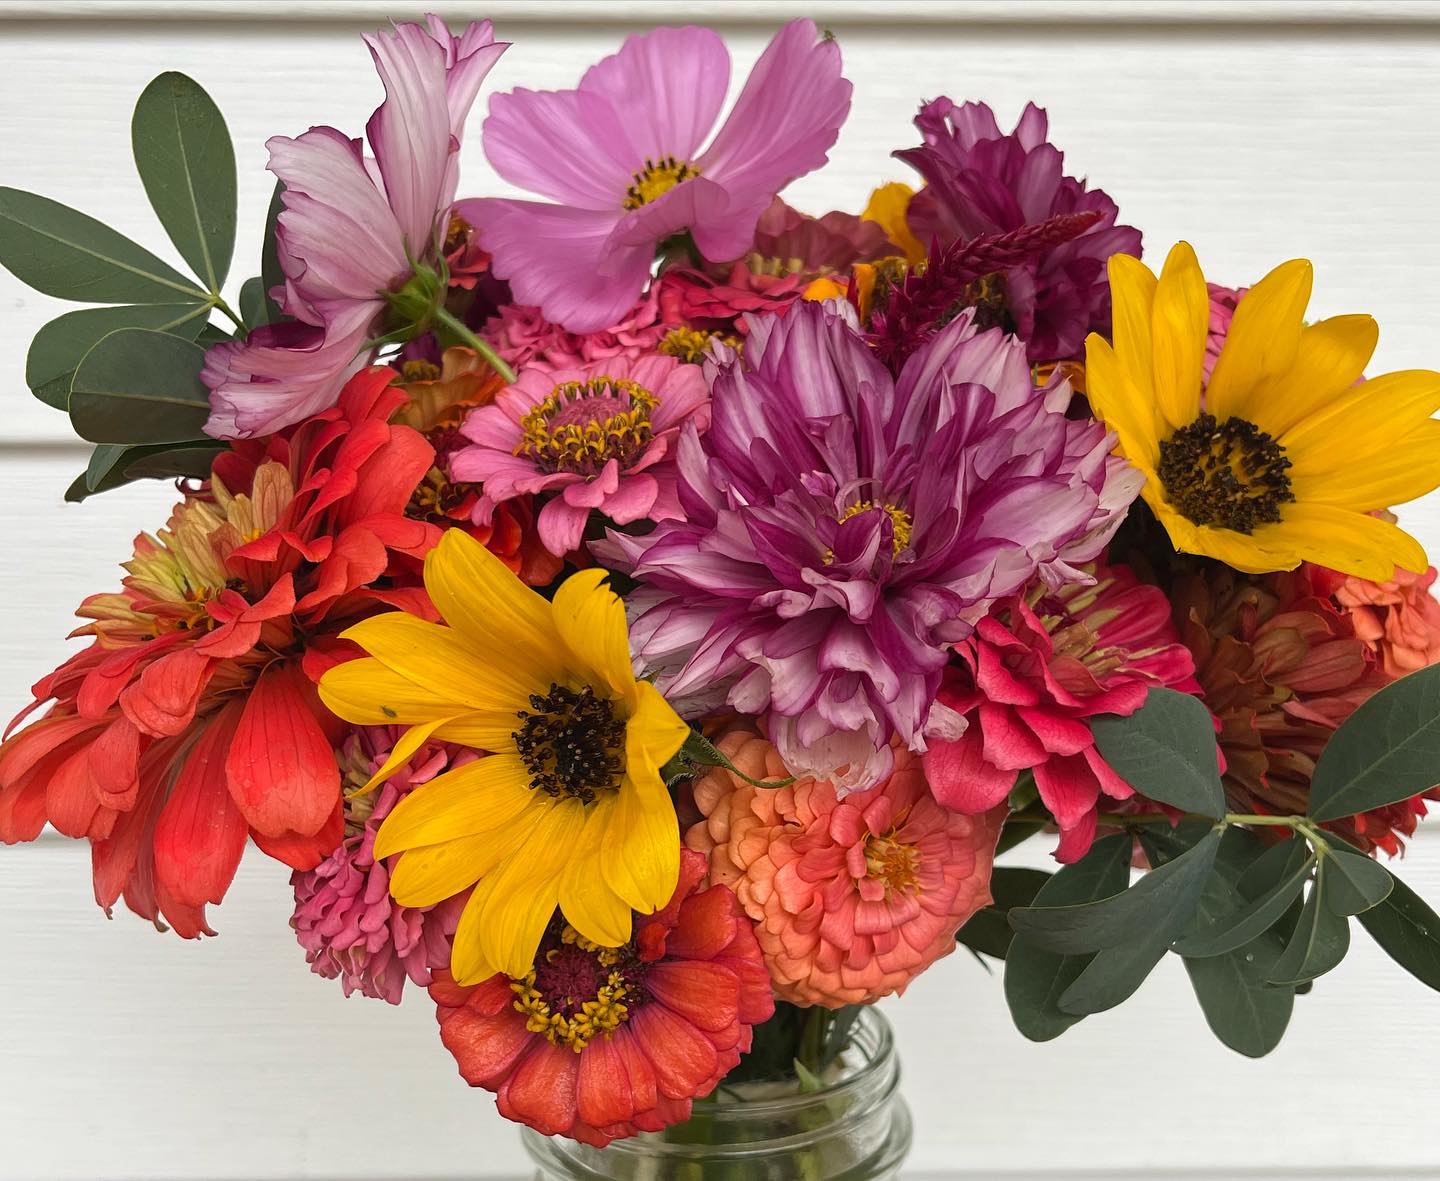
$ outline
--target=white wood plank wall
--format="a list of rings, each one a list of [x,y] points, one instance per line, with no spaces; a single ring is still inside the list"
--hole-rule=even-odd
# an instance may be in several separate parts
[[[493,87],[566,85],[628,32],[650,23],[702,18],[726,33],[742,76],[779,20],[813,14],[838,34],[856,94],[852,114],[826,171],[799,182],[788,196],[808,209],[857,208],[874,183],[906,175],[888,151],[914,142],[908,120],[921,97],[986,98],[1006,122],[1032,97],[1046,107],[1072,169],[1111,191],[1156,258],[1179,236],[1191,240],[1212,278],[1241,284],[1296,254],[1316,261],[1316,312],[1372,311],[1383,325],[1377,368],[1440,367],[1440,248],[1435,195],[1440,179],[1440,9],[1425,3],[741,3],[434,3],[452,19],[489,16],[514,47],[492,74]],[[0,1178],[516,1178],[525,1171],[514,1130],[455,1078],[423,998],[394,1011],[310,975],[285,926],[291,906],[284,873],[251,856],[218,919],[219,939],[186,945],[122,914],[108,924],[91,904],[84,846],[49,840],[0,852]],[[958,954],[886,1009],[899,1028],[917,1129],[914,1177],[1372,1177],[1440,1175],[1435,1125],[1440,999],[1398,971],[1360,935],[1350,960],[1299,1003],[1286,1045],[1259,1064],[1229,1054],[1211,1039],[1177,965],[1167,963],[1130,1003],[1040,1047],[1012,1032],[997,980]],[[129,163],[128,112],[143,84],[161,69],[184,69],[203,82],[228,116],[239,159],[243,218],[234,283],[253,273],[266,197],[264,138],[327,122],[358,134],[379,92],[358,32],[408,8],[371,3],[11,3],[0,4],[0,181],[77,204],[168,256]],[[126,490],[77,509],[59,499],[85,453],[23,387],[23,355],[31,334],[60,308],[0,274],[0,715],[22,704],[25,686],[60,660],[72,608],[85,593],[112,586],[135,531],[160,525],[172,495],[160,485]],[[1423,894],[1440,898],[1440,839],[1418,839],[1402,871]],[[475,133],[465,148],[463,193],[494,191]],[[1431,500],[1405,517],[1433,551],[1440,547],[1440,505]]]

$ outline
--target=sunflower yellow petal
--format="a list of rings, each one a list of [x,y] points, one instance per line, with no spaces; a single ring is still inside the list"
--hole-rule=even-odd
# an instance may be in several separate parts
[[[320,698],[331,712],[349,723],[367,725],[415,724],[443,719],[465,711],[463,703],[447,695],[438,695],[399,675],[374,658],[366,657],[335,666],[325,672],[318,687]]]
[[[467,910],[456,933],[457,948],[462,940],[462,932],[482,950],[484,960],[512,977],[521,977],[532,967],[544,931],[558,906],[558,884],[585,826],[585,806],[576,800],[564,799],[550,802],[522,849],[511,855],[480,884],[486,899],[470,921],[471,929],[466,930]],[[470,966],[462,961],[457,977],[462,969],[472,979]]]
[[[674,892],[679,870],[679,827],[674,805],[645,749],[638,742],[627,744],[627,771],[615,801],[605,836],[603,867],[606,882],[638,913],[652,913],[665,905]]]
[[[1113,346],[1115,355],[1141,395],[1153,395],[1153,378],[1154,364],[1151,326],[1157,280],[1153,272],[1139,259],[1127,254],[1115,254],[1109,258],[1108,271],[1112,298]]]
[[[912,265],[927,260],[927,250],[910,229],[907,217],[908,206],[915,192],[903,182],[891,182],[874,189],[861,219],[878,223],[894,245],[898,247]]]
[[[433,735],[439,740],[456,743],[492,753],[514,750],[513,736],[517,729],[517,712],[520,705],[528,706],[527,702],[516,702],[516,708],[502,710],[472,711],[443,722]]]
[[[512,822],[491,832],[408,850],[400,855],[391,874],[390,894],[400,905],[415,906],[434,905],[485,879],[496,867],[525,845],[543,817],[547,805],[537,800]]]
[[[409,760],[449,719],[439,719],[413,726],[404,733],[394,744],[386,761],[371,777],[365,785],[364,790],[370,790],[382,783]]]
[[[653,684],[647,681],[637,682],[637,703],[635,711],[627,723],[627,752],[634,743],[644,750],[647,766],[660,767],[670,760],[679,750],[689,735],[691,729],[678,715]]]
[[[1243,572],[1256,574],[1292,569],[1299,564],[1299,558],[1288,545],[1288,534],[1264,535],[1259,529],[1253,534],[1245,534],[1232,530],[1210,526],[1201,526],[1194,529],[1190,552],[1211,557]]]
[[[554,625],[569,653],[566,664],[580,673],[584,680],[613,699],[623,701],[633,711],[635,701],[636,681],[631,662],[627,625],[622,601],[605,584],[606,572],[596,567],[575,573],[563,583],[551,603]]]
[[[1297,259],[1281,264],[1261,280],[1240,299],[1206,392],[1206,410],[1221,421],[1231,417],[1245,418],[1264,427],[1264,404],[1255,396],[1264,380],[1288,369],[1295,360],[1314,275],[1309,260]]]
[[[1264,429],[1274,437],[1278,437],[1313,414],[1324,410],[1359,380],[1374,351],[1378,338],[1378,326],[1372,317],[1364,315],[1344,315],[1327,319],[1303,328],[1293,365],[1264,381],[1257,392],[1256,404],[1264,407]]]
[[[1365,512],[1400,505],[1440,488],[1440,420],[1429,420],[1406,436],[1393,442],[1368,460],[1337,465],[1312,473],[1296,473],[1293,487],[1297,500],[1303,503],[1325,504]]]
[[[364,619],[342,633],[395,673],[439,699],[477,710],[515,709],[532,693],[544,690],[528,665],[512,657],[506,661],[482,659],[454,630],[400,611]],[[462,713],[464,709],[451,707],[449,714]]]
[[[524,584],[498,558],[463,530],[449,529],[425,560],[425,586],[441,615],[478,653],[493,659],[546,670],[554,663],[558,645],[548,602]],[[556,677],[544,676],[546,686]],[[538,672],[532,679],[542,679]]]
[[[1332,401],[1325,409],[1311,415],[1281,436],[1279,440],[1295,467],[1320,471],[1379,454],[1440,410],[1440,372],[1407,369],[1372,378]]]
[[[1154,397],[1156,409],[1165,422],[1165,433],[1193,422],[1198,412],[1209,317],[1209,298],[1203,274],[1190,244],[1181,242],[1171,249],[1154,291],[1152,320]],[[1126,366],[1133,377],[1134,367]]]
[[[585,827],[573,855],[561,876],[559,884],[559,907],[568,922],[584,937],[603,946],[616,947],[628,941],[632,933],[633,912],[629,904],[607,885],[601,867],[602,859],[605,855],[605,836],[614,810],[612,794],[606,801],[609,806],[602,807],[599,801],[588,811]]]
[[[487,833],[514,820],[536,798],[528,769],[517,754],[497,754],[478,759],[439,776],[408,794],[384,819],[375,840],[375,857],[383,858],[405,850]]]
[[[1151,400],[1140,392],[1109,344],[1097,334],[1091,334],[1086,343],[1086,379],[1087,393],[1094,415],[1115,432],[1121,452],[1133,461],[1153,470],[1159,457],[1154,407]]]
[[[1366,514],[1325,505],[1296,503],[1284,507],[1280,524],[1260,526],[1254,536],[1262,543],[1282,544],[1299,558],[1344,573],[1379,582],[1392,579],[1396,565],[1416,573],[1423,572],[1428,564],[1424,549],[1415,539],[1393,524]]]
[[[494,887],[493,882],[487,881],[477,885],[464,906],[452,943],[450,973],[457,983],[467,985],[479,983],[497,974],[502,969],[489,958],[489,949],[483,937],[484,925],[484,912],[489,903]]]

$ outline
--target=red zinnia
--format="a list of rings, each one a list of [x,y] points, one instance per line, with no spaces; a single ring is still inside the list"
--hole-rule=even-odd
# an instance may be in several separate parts
[[[615,1139],[668,1126],[689,1118],[692,1101],[709,1093],[750,1048],[752,1026],[771,1017],[775,1004],[757,940],[733,893],[719,885],[695,892],[705,872],[705,858],[683,850],[679,883],[667,908],[651,916],[636,916],[633,940],[618,949],[600,948],[584,940],[557,918],[544,938],[531,973],[518,981],[500,973],[475,986],[457,986],[447,973],[437,972],[430,988],[445,1045],[455,1057],[466,1082],[495,1092],[500,1114],[549,1135],[561,1135],[601,1147]]]
[[[1066,863],[1083,858],[1094,838],[1100,796],[1123,801],[1135,793],[1096,749],[1088,719],[1101,714],[1130,715],[1142,706],[1152,684],[1198,693],[1193,661],[1170,623],[1168,600],[1158,588],[1141,584],[1126,566],[1098,567],[1095,586],[1069,585],[1051,593],[1016,598],[980,622],[973,636],[955,648],[963,663],[950,667],[938,699],[966,719],[964,732],[954,741],[934,740],[923,764],[933,793],[942,804],[965,813],[984,813],[1006,799],[1021,769],[1032,769],[1039,795],[1061,831],[1055,858]]]
[[[439,529],[404,515],[413,491],[432,463],[433,450],[415,430],[386,421],[406,396],[390,386],[393,371],[377,367],[352,377],[336,406],[267,440],[244,441],[215,459],[209,484],[184,499],[157,538],[141,534],[120,593],[91,596],[77,613],[94,621],[76,632],[95,637],[90,645],[36,685],[30,711],[52,700],[46,714],[0,744],[0,841],[33,840],[47,821],[67,835],[91,840],[97,903],[108,910],[122,894],[132,910],[158,923],[161,917],[186,938],[210,932],[203,908],[224,898],[249,835],[262,850],[296,868],[311,868],[338,844],[341,834],[340,775],[332,744],[344,729],[321,705],[312,682],[349,647],[334,637],[350,623],[384,606],[423,606],[423,589],[372,589],[398,552],[419,557],[438,540]]]

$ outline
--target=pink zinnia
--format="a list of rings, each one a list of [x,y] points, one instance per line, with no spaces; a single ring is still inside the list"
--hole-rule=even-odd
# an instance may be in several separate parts
[[[948,811],[932,799],[918,759],[901,748],[889,778],[871,791],[841,797],[832,783],[805,778],[785,788],[758,788],[717,767],[694,785],[695,801],[706,818],[686,832],[687,845],[709,856],[710,880],[731,888],[752,920],[778,997],[796,1004],[831,1007],[872,1002],[903,990],[914,977],[956,948],[955,933],[974,912],[988,903],[991,866],[1005,808],[974,817]],[[739,727],[718,743],[737,768],[754,779],[783,778],[789,774],[776,749],[752,730]]]
[[[959,738],[934,742],[925,756],[925,771],[936,799],[962,813],[984,813],[1005,801],[1021,770],[1032,769],[1040,797],[1061,831],[1055,857],[1064,863],[1080,859],[1090,847],[1097,827],[1097,805],[1102,796],[1127,800],[1135,791],[1111,768],[1094,744],[1089,719],[1102,714],[1131,715],[1143,705],[1151,685],[1198,693],[1193,660],[1170,621],[1170,604],[1160,588],[1141,584],[1127,567],[1097,568],[1095,586],[1070,585],[1014,599],[978,624],[975,634],[956,648],[961,663],[949,667],[938,699],[966,720]]]
[[[473,23],[457,38],[432,14],[427,24],[397,23],[392,33],[365,36],[387,94],[366,127],[373,158],[365,156],[360,142],[331,127],[315,127],[295,138],[275,137],[268,141],[271,171],[285,184],[275,240],[286,283],[271,293],[293,322],[259,327],[245,339],[211,348],[202,377],[211,392],[212,413],[205,430],[217,438],[241,438],[272,433],[333,405],[345,378],[364,364],[365,344],[383,331],[382,322],[389,305],[383,293],[397,291],[414,275],[415,263],[434,263],[440,255],[458,180],[458,154],[464,120],[484,78],[509,44],[494,42],[490,22]]]
[[[601,330],[580,334],[570,332],[546,319],[539,308],[525,305],[505,305],[485,324],[484,336],[494,346],[498,355],[517,371],[526,366],[549,370],[575,368],[591,362],[620,357],[635,359],[653,352],[673,325],[662,322],[660,302],[654,292],[648,292],[615,323]]]
[[[466,896],[459,896],[425,908],[402,907],[390,898],[390,864],[374,858],[374,840],[382,821],[408,793],[445,771],[455,769],[480,757],[476,751],[435,741],[426,743],[372,795],[360,796],[347,802],[346,837],[333,853],[312,870],[295,872],[291,879],[297,903],[291,923],[314,971],[323,977],[340,978],[346,997],[358,990],[366,996],[399,1004],[407,978],[417,986],[429,986],[432,972],[450,965],[450,945]],[[353,772],[346,778],[351,786],[361,786],[386,763],[404,728],[367,726],[349,736],[341,757]]]
[[[759,59],[730,114],[703,153],[699,151],[723,104],[729,80],[729,55],[719,35],[702,28],[663,28],[627,39],[620,51],[588,70],[575,90],[539,92],[522,89],[493,97],[484,129],[486,157],[505,180],[559,203],[494,198],[461,202],[458,209],[480,232],[498,275],[509,280],[518,302],[540,306],[547,318],[579,333],[614,325],[636,300],[650,276],[657,244],[687,229],[708,260],[734,260],[749,250],[757,221],[775,195],[791,181],[823,165],[849,107],[851,85],[840,76],[840,50],[807,19],[784,26]]]
[[[536,520],[541,540],[550,553],[561,556],[578,548],[592,509],[618,524],[681,517],[672,452],[680,428],[689,421],[704,431],[709,417],[708,391],[701,369],[667,356],[615,357],[573,369],[526,368],[490,405],[472,412],[461,431],[474,445],[455,452],[451,460],[452,477],[484,485],[474,514],[477,523],[487,524],[497,505],[518,496],[549,494]]]

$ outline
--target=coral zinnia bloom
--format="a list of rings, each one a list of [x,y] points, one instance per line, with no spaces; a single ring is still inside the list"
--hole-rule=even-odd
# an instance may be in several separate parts
[[[461,530],[449,530],[425,560],[425,587],[446,623],[434,624],[402,611],[374,617],[343,633],[370,654],[327,671],[320,684],[321,698],[337,715],[353,723],[410,725],[375,780],[379,782],[431,738],[490,751],[488,757],[437,777],[400,802],[381,825],[374,856],[402,855],[391,878],[391,895],[404,906],[429,906],[475,885],[456,932],[451,970],[460,983],[474,983],[499,971],[524,976],[556,906],[581,934],[601,946],[618,947],[631,937],[631,910],[649,914],[666,904],[677,883],[678,821],[658,770],[679,749],[689,731],[655,688],[633,675],[623,606],[594,568],[569,577],[550,603],[519,581],[501,561]]]
[[[1420,575],[1397,569],[1394,579],[1380,584],[1315,568],[1311,573],[1319,586],[1328,586],[1337,604],[1345,611],[1358,637],[1374,653],[1384,675],[1392,680],[1440,661],[1440,603],[1431,592],[1438,575],[1433,566]]]
[[[346,373],[353,371],[367,341],[380,334],[388,305],[384,292],[397,291],[413,276],[416,262],[435,266],[442,250],[458,181],[458,155],[465,118],[486,75],[509,44],[494,41],[490,22],[472,23],[457,37],[433,14],[426,25],[407,22],[365,37],[387,95],[365,128],[375,156],[365,157],[358,142],[333,127],[315,127],[297,137],[269,139],[270,169],[285,186],[274,240],[286,282],[272,294],[293,322],[257,328],[245,340],[218,345],[208,352],[203,379],[212,392],[212,412],[205,431],[222,439],[268,434],[333,404]]]
[[[917,757],[901,749],[892,774],[874,790],[840,799],[833,784],[804,778],[786,788],[758,788],[719,767],[694,784],[695,802],[707,819],[689,828],[685,843],[709,857],[711,880],[733,889],[755,927],[778,996],[793,1003],[831,1007],[871,1002],[904,989],[913,978],[956,947],[955,932],[988,901],[992,858],[1006,810],[1003,806],[979,815],[963,815],[946,809],[933,800]],[[718,742],[737,767],[753,779],[781,778],[789,774],[777,751],[751,728],[737,727]]]
[[[1005,801],[1021,769],[1032,768],[1041,800],[1054,817],[1061,836],[1055,856],[1061,863],[1077,861],[1089,850],[1097,827],[1097,806],[1102,796],[1122,801],[1135,794],[1095,747],[1089,719],[1101,714],[1130,715],[1143,706],[1151,685],[1198,693],[1193,660],[1171,624],[1169,602],[1160,588],[1141,584],[1126,566],[1096,568],[1094,586],[1069,585],[1049,594],[1042,587],[1014,599],[979,623],[976,633],[956,648],[958,659],[948,670],[938,700],[966,718],[965,731],[953,740],[936,740],[925,756],[925,774],[938,801],[966,813],[984,812]]]
[[[682,852],[678,885],[666,908],[651,917],[636,917],[634,936],[616,949],[600,947],[560,920],[550,923],[533,964],[517,977],[498,974],[476,986],[462,987],[438,971],[431,989],[443,1040],[469,1084],[494,1091],[500,1114],[549,1135],[561,1135],[599,1147],[642,1131],[656,1131],[689,1118],[693,1100],[709,1093],[751,1047],[752,1027],[774,1014],[774,999],[753,931],[730,891],[719,885],[696,891],[706,866],[699,854]]]
[[[471,412],[460,431],[473,445],[455,451],[449,463],[453,477],[482,485],[475,521],[488,524],[497,506],[519,496],[547,496],[536,520],[540,538],[553,555],[565,555],[578,548],[593,509],[620,525],[681,518],[672,450],[682,426],[691,421],[702,431],[708,426],[709,392],[701,369],[668,356],[645,356],[633,360],[617,356],[572,369],[527,368],[487,406]]]
[[[965,638],[991,605],[1039,576],[1052,585],[1085,578],[1073,565],[1096,558],[1135,494],[1140,477],[1114,456],[1099,424],[1066,418],[1071,389],[1062,381],[1042,391],[1033,386],[1023,344],[997,330],[977,333],[968,309],[910,358],[894,379],[859,336],[849,304],[801,302],[782,317],[752,317],[743,355],[725,354],[712,380],[712,428],[704,437],[687,428],[678,445],[679,491],[686,520],[664,522],[643,538],[612,533],[602,550],[645,584],[631,599],[640,654],[669,698],[722,691],[739,712],[769,715],[769,732],[791,769],[829,775],[844,767],[845,786],[864,789],[888,773],[894,735],[915,752],[946,721],[931,714],[950,644]]]
[[[1375,321],[1355,314],[1304,325],[1312,278],[1310,262],[1296,259],[1278,267],[1241,297],[1210,380],[1201,381],[1211,309],[1205,281],[1190,245],[1181,242],[1171,251],[1159,280],[1139,261],[1118,255],[1109,263],[1114,299],[1114,346],[1093,334],[1087,341],[1087,390],[1095,414],[1116,431],[1123,454],[1147,477],[1142,493],[1179,551],[1213,557],[1239,570],[1256,573],[1292,569],[1304,560],[1374,581],[1389,581],[1397,567],[1419,573],[1429,564],[1418,541],[1370,512],[1423,495],[1440,486],[1440,423],[1429,417],[1440,409],[1440,373],[1416,370],[1392,373],[1357,384],[1377,342]]]
[[[434,452],[416,431],[386,422],[405,398],[389,385],[394,371],[380,367],[352,378],[335,407],[269,440],[242,443],[216,458],[208,487],[185,499],[157,538],[141,534],[121,592],[91,596],[79,610],[93,643],[35,686],[35,706],[54,700],[47,714],[0,745],[0,841],[33,840],[47,820],[63,833],[92,841],[96,899],[107,911],[122,894],[131,909],[190,938],[209,931],[204,909],[227,892],[248,839],[296,869],[315,866],[341,839],[340,776],[332,746],[344,730],[320,703],[313,683],[335,656],[337,631],[381,605],[415,601],[419,588],[372,589],[398,551],[418,557],[439,539],[436,527],[404,516],[411,492],[431,463]]]
[[[503,179],[561,204],[499,198],[461,201],[456,209],[479,230],[497,275],[510,281],[517,302],[538,305],[546,317],[579,334],[616,324],[641,293],[651,272],[657,243],[688,229],[703,256],[718,261],[738,258],[749,249],[757,220],[784,185],[824,164],[849,108],[851,85],[840,76],[840,48],[807,19],[786,24],[759,58],[726,121],[703,153],[699,151],[723,104],[729,78],[729,55],[719,35],[700,27],[666,28],[628,38],[620,51],[588,70],[575,90],[539,92],[522,89],[493,97],[483,131],[486,156]]]

